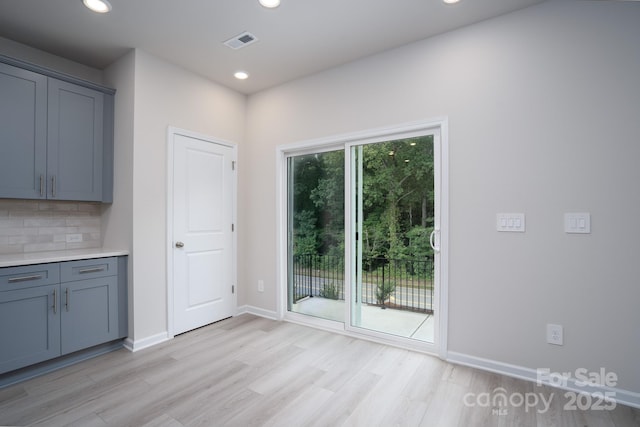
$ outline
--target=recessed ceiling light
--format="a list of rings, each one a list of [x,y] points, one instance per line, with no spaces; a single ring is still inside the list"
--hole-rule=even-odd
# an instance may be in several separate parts
[[[444,3],[449,4],[454,4],[459,2],[461,0],[443,0]]]
[[[259,2],[263,7],[268,8],[275,8],[279,6],[280,4],[280,0],[259,0]]]
[[[238,71],[234,73],[234,77],[237,79],[242,80],[248,79],[249,75],[247,72],[243,71]]]
[[[83,4],[88,8],[93,11],[99,13],[106,13],[111,11],[112,7],[110,3],[106,0],[82,0]]]

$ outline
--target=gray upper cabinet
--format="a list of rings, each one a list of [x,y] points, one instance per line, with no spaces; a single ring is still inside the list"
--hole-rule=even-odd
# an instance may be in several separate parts
[[[44,181],[46,177],[47,147],[47,77],[27,70],[0,63],[0,197],[32,199],[44,197]]]
[[[48,140],[47,151],[48,197],[52,199],[102,201],[103,133],[103,115],[104,97],[102,93],[86,88],[54,79],[49,79],[48,86]]]
[[[112,202],[113,155],[113,91],[87,82],[77,81],[72,78],[0,56],[0,198],[44,199]]]

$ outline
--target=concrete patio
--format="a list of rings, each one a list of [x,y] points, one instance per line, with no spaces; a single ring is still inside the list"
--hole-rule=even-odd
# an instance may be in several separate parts
[[[361,321],[359,327],[380,332],[427,342],[434,342],[434,315],[410,311],[387,308],[383,309],[377,306],[363,304],[361,308]],[[292,305],[292,311],[298,313],[336,321],[344,322],[345,306],[345,300],[334,300],[316,296],[304,298]]]

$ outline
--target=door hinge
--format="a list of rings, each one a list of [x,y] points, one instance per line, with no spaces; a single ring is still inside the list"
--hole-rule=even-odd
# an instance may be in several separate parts
[[[237,161],[232,161],[232,170],[235,170],[236,162]]]
[[[231,231],[234,232],[235,230],[234,224],[232,222],[231,227]]]
[[[235,285],[232,285],[232,294],[235,294]]]

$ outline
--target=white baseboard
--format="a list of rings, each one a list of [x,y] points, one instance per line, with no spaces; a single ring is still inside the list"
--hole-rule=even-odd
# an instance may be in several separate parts
[[[168,335],[168,332],[163,332],[161,333],[134,341],[129,338],[125,339],[123,346],[130,351],[135,352],[164,342],[174,338]],[[248,305],[246,305],[237,307],[236,315],[238,315],[246,313],[274,320],[278,319],[276,312]]]
[[[278,315],[276,311],[272,311],[249,305],[237,306],[236,315],[245,314],[252,314],[261,317],[267,318],[273,320],[279,320]]]
[[[566,379],[566,384],[561,385],[546,378],[539,378],[538,370],[477,357],[455,352],[449,351],[447,355],[447,361],[456,364],[472,367],[491,372],[541,384],[574,392],[592,395],[597,392],[600,396],[605,396],[610,395],[604,393],[614,393],[612,399],[618,403],[636,408],[640,408],[640,393],[630,391],[601,385],[585,385],[580,383],[577,379],[572,377]]]
[[[134,352],[156,345],[171,339],[166,332],[163,332],[158,334],[154,335],[138,340],[132,340],[129,338],[126,339],[124,343],[124,347],[130,351]]]

